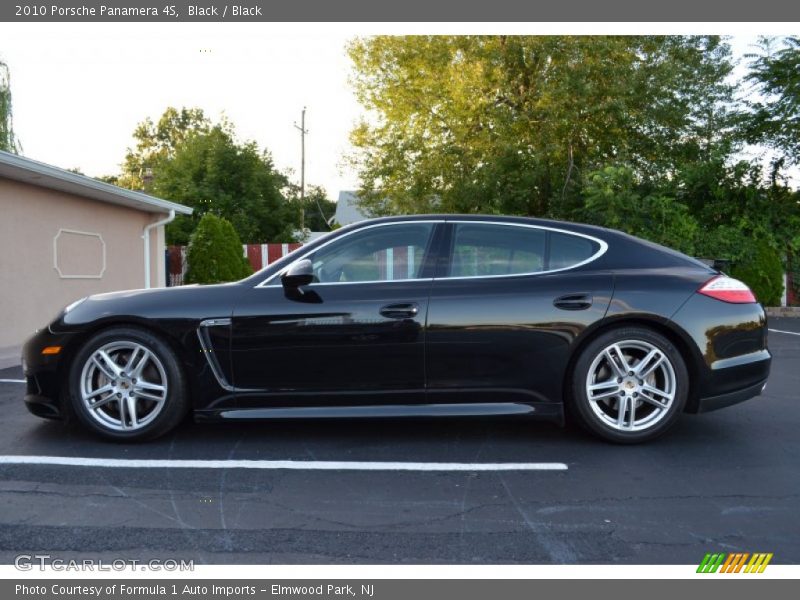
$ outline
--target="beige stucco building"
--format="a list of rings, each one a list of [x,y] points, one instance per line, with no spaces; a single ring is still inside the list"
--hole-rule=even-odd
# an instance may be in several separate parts
[[[44,325],[64,306],[86,295],[109,291],[163,286],[165,281],[164,254],[164,224],[177,214],[190,214],[190,208],[141,193],[128,190],[12,154],[0,152],[0,368],[18,364],[21,344],[35,329]]]

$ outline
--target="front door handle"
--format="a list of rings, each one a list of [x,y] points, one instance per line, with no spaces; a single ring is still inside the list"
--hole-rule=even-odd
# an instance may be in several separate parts
[[[415,303],[399,303],[395,304],[391,304],[381,307],[380,314],[385,317],[395,319],[399,319],[412,318],[418,314],[419,310],[419,306]]]
[[[591,307],[593,300],[592,296],[588,294],[577,293],[560,296],[553,301],[554,306],[560,309],[573,311],[580,310],[585,310]]]

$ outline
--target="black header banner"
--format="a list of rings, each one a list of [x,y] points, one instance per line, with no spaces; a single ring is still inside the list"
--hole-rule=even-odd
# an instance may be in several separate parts
[[[400,2],[373,0],[254,0],[235,2],[224,0],[191,1],[179,0],[108,0],[102,1],[47,0],[35,2],[1,3],[0,8],[0,21],[53,22],[66,21],[137,22],[486,22],[800,22],[800,3],[783,0],[762,0],[758,2],[739,0],[672,0],[668,2],[643,2],[639,0],[572,0],[568,2],[554,2],[550,0],[404,0]]]

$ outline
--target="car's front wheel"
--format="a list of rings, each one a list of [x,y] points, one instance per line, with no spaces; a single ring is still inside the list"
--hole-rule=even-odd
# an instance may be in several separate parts
[[[626,327],[604,333],[588,344],[576,362],[572,377],[572,407],[582,425],[603,439],[620,443],[635,443],[651,440],[666,432],[678,419],[686,403],[689,385],[687,368],[681,354],[666,337],[650,329],[635,327]]]
[[[84,425],[106,438],[118,441],[130,441],[154,438],[167,432],[177,425],[186,413],[187,407],[184,378],[175,354],[165,342],[147,331],[135,328],[121,327],[103,330],[90,339],[75,356],[70,370],[69,395],[75,414]]]

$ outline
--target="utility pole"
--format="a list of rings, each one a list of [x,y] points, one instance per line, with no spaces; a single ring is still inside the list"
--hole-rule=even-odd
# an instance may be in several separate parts
[[[306,108],[304,105],[301,115],[301,123],[299,127],[295,121],[294,127],[300,131],[301,137],[301,169],[300,173],[301,179],[301,189],[300,193],[301,205],[301,231],[304,227],[304,214],[305,208],[304,204],[305,192],[305,136],[309,133],[305,126],[305,120]]]

